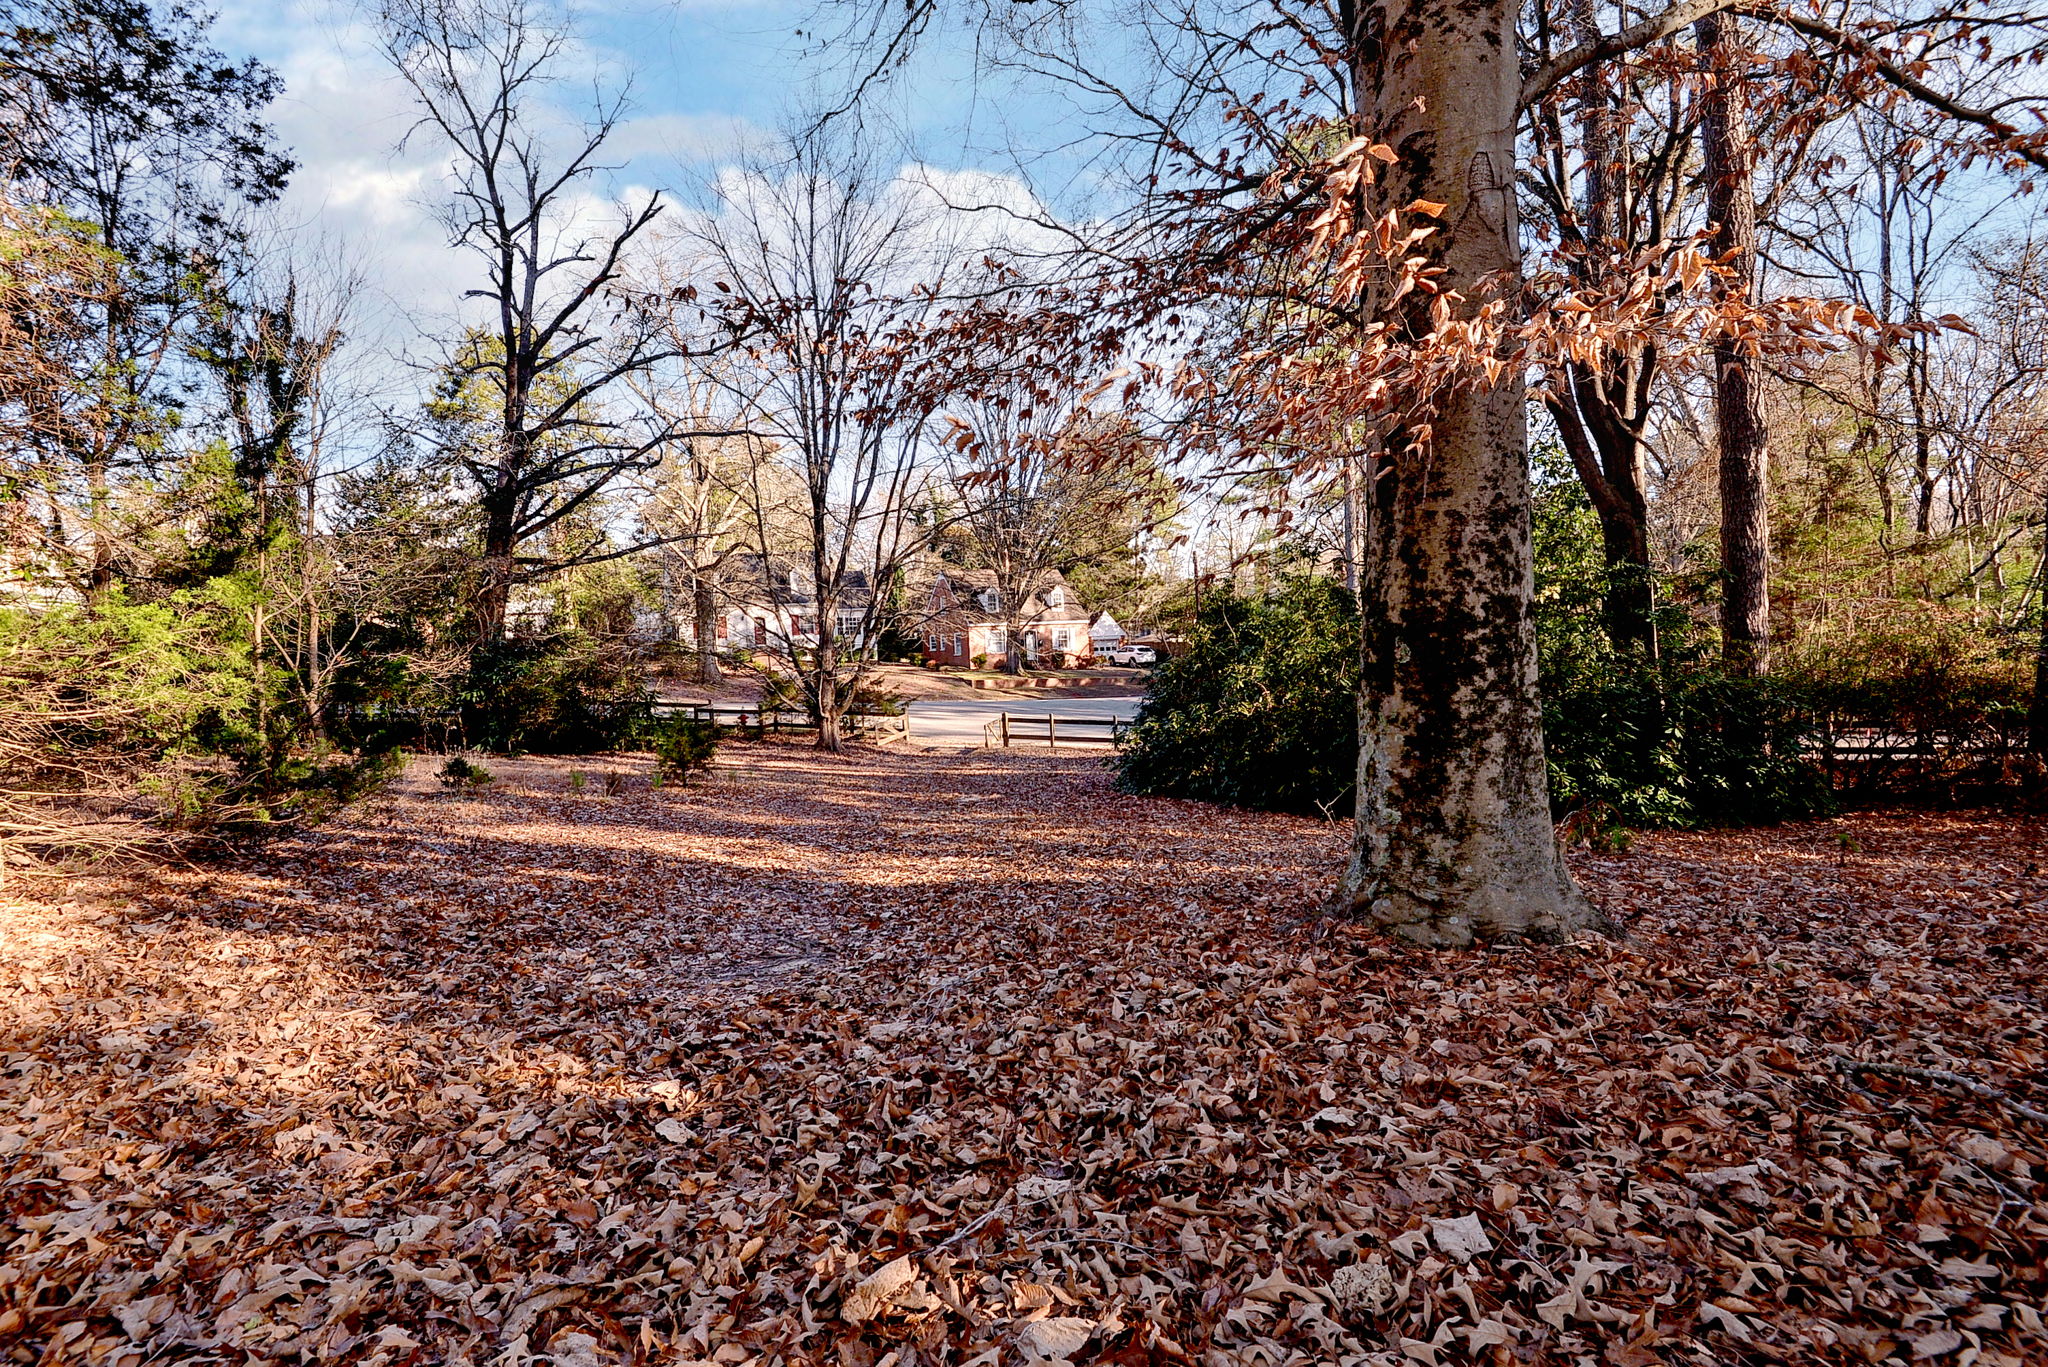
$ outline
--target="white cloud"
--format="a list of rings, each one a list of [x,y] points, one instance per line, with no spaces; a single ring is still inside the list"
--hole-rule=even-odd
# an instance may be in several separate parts
[[[467,310],[463,291],[482,280],[477,258],[452,244],[437,214],[451,179],[447,153],[435,137],[420,129],[412,93],[388,68],[356,0],[224,0],[215,34],[227,53],[253,53],[277,69],[286,89],[269,116],[300,164],[277,216],[310,240],[339,245],[360,265],[382,305],[373,324],[357,326],[359,342],[388,356],[395,387],[418,384],[397,358],[406,351],[427,356]],[[926,278],[989,253],[1057,249],[1060,236],[1030,221],[1051,214],[1015,176],[910,164],[895,173],[887,194],[918,223],[902,269]],[[616,184],[589,182],[563,204],[562,234],[569,239],[615,226],[625,205],[643,205],[652,187],[676,182],[686,167],[730,167],[771,140],[759,126],[736,114],[654,109],[633,114],[618,125],[603,160],[620,168]],[[635,53],[583,51],[596,66],[638,76],[640,96],[678,85],[672,63],[637,73],[622,69]],[[705,211],[684,194],[665,216],[662,236],[673,242]],[[535,112],[537,119],[571,125],[589,85],[569,80],[560,90],[565,109]],[[727,196],[746,199],[745,174],[729,170],[720,179]]]
[[[268,113],[279,137],[300,164],[276,213],[288,230],[339,246],[362,267],[378,303],[377,322],[357,332],[363,344],[390,352],[431,350],[430,339],[445,335],[466,310],[463,292],[479,281],[479,261],[454,244],[438,212],[453,177],[446,149],[429,130],[421,129],[412,91],[391,73],[357,7],[345,0],[303,0],[283,5],[237,0],[224,7],[215,34],[223,50],[252,52],[276,68],[285,91]],[[654,114],[624,120],[607,149],[612,164],[733,156],[756,131],[742,119],[708,115]],[[565,235],[600,231],[619,220],[621,202],[645,203],[648,188],[593,185],[563,202]],[[535,111],[539,119],[569,126],[577,111]]]
[[[416,119],[410,93],[389,71],[374,48],[373,35],[344,0],[303,0],[286,4],[236,0],[222,7],[215,38],[224,51],[254,53],[277,70],[285,90],[267,115],[299,164],[275,215],[281,223],[308,239],[337,245],[361,267],[381,307],[368,335],[357,332],[363,344],[397,351],[455,308],[463,266],[428,205],[447,173],[444,159],[426,138],[416,139],[401,153],[399,146]]]

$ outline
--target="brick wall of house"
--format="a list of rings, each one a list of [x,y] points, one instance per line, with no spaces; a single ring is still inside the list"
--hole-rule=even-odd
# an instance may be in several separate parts
[[[999,668],[1004,664],[1005,652],[991,650],[991,640],[1001,627],[985,624],[965,624],[936,621],[921,629],[924,662],[929,666],[972,667],[977,655],[986,655],[986,667]],[[1086,619],[1037,624],[1031,628],[1045,643],[1038,656],[1039,664],[1050,664],[1056,656],[1070,656],[1085,662],[1092,654]],[[1062,649],[1052,644],[1056,631],[1068,632],[1068,645]]]
[[[933,584],[925,622],[918,629],[926,665],[972,667],[978,655],[990,667],[1000,667],[1006,662],[1007,648],[997,650],[992,643],[1004,630],[1002,623],[989,620],[988,603],[974,603],[957,592],[947,577],[942,576]],[[1037,663],[1051,666],[1062,656],[1085,662],[1092,654],[1088,615],[1072,602],[1063,582],[1056,583],[1064,599],[1049,612],[1043,604],[1033,604],[1040,619],[1025,629],[1040,640]],[[1065,634],[1065,646],[1054,645],[1055,637]]]

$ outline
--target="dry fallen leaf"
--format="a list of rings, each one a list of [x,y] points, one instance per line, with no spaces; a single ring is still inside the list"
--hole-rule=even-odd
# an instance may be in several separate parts
[[[896,1296],[910,1287],[916,1276],[915,1264],[909,1256],[899,1256],[861,1280],[841,1303],[840,1317],[854,1324],[870,1319],[881,1313]]]
[[[1019,1345],[1034,1358],[1042,1360],[1068,1360],[1082,1350],[1094,1332],[1096,1321],[1075,1317],[1050,1317],[1029,1323],[1019,1333]]]
[[[1468,1213],[1454,1218],[1432,1219],[1429,1223],[1432,1241],[1439,1250],[1456,1262],[1467,1263],[1477,1256],[1492,1251],[1493,1245],[1476,1213]]]
[[[2025,870],[2048,837],[2039,818],[1907,811],[1748,831],[1646,834],[1629,854],[1573,856],[1588,892],[1629,921],[1630,940],[1433,955],[1305,918],[1345,853],[1340,825],[1118,795],[1089,756],[853,754],[836,760],[772,743],[745,746],[747,777],[578,802],[558,760],[504,760],[487,795],[447,801],[424,762],[386,799],[229,861],[0,901],[0,1351],[25,1361],[423,1363],[980,1363],[1010,1367],[1059,1320],[1090,1324],[1081,1362],[1241,1364],[1491,1360],[1638,1366],[1757,1360],[1835,1367],[1906,1358],[2012,1367],[2048,1360],[2044,1134],[2013,1106],[2048,1107],[2048,883]],[[1841,1059],[1979,1080],[1986,1092],[1844,1067]]]

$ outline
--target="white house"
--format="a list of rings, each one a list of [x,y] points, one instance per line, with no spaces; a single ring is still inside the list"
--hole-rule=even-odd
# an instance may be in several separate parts
[[[1088,633],[1092,649],[1097,653],[1122,644],[1127,639],[1125,631],[1107,609],[1095,615],[1090,623]]]
[[[789,652],[793,647],[814,648],[819,640],[818,606],[814,592],[803,570],[779,558],[765,563],[759,555],[748,555],[727,570],[720,583],[715,649],[753,648]],[[863,625],[871,595],[868,577],[860,571],[849,571],[841,585],[832,630],[835,637],[856,647],[864,643]],[[681,639],[694,642],[694,622],[684,613],[677,630]]]

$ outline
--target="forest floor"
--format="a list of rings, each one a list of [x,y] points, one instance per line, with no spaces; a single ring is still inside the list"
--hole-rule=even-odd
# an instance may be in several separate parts
[[[777,744],[729,747],[724,771],[702,787],[571,791],[568,761],[491,762],[501,782],[479,798],[443,795],[422,761],[386,796],[240,859],[0,904],[0,1362],[821,1363],[870,1367],[981,1363],[2036,1363],[2047,1360],[2048,825],[1993,815],[1880,814],[1748,832],[1648,835],[1627,855],[1577,858],[1579,877],[1631,936],[1561,947],[1430,954],[1323,927],[1305,916],[1339,859],[1345,832],[1316,822],[1117,795],[1091,759],[1011,753],[824,757]]]

